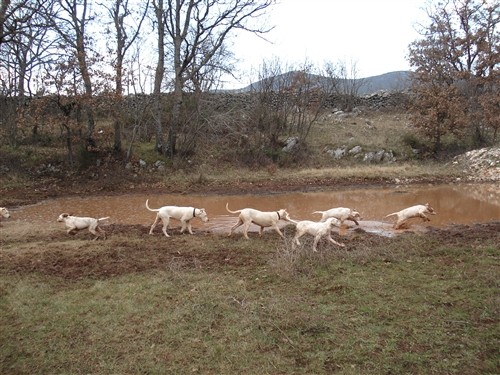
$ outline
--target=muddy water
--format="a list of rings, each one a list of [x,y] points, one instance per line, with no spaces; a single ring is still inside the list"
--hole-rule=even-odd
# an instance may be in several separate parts
[[[366,229],[375,228],[374,232],[385,230],[394,222],[395,217],[385,218],[385,215],[413,205],[429,202],[437,212],[425,226],[446,226],[454,223],[465,224],[496,221],[500,220],[500,188],[493,184],[451,184],[447,185],[407,186],[396,188],[377,188],[303,193],[299,192],[264,195],[157,195],[132,195],[64,198],[47,200],[34,205],[21,207],[12,210],[12,220],[26,221],[34,225],[63,225],[55,222],[60,213],[66,212],[79,216],[88,216],[97,217],[110,216],[112,223],[151,225],[156,215],[145,208],[145,202],[148,198],[150,207],[155,208],[165,205],[204,207],[207,211],[210,219],[209,223],[204,224],[195,218],[192,223],[194,228],[203,228],[216,231],[227,231],[236,221],[235,215],[227,213],[225,209],[226,201],[232,210],[248,207],[269,211],[286,208],[294,220],[319,220],[320,215],[312,215],[313,211],[342,206],[358,209],[364,220],[359,224]],[[178,222],[172,221],[171,225],[178,226]],[[417,219],[413,225],[421,225]]]

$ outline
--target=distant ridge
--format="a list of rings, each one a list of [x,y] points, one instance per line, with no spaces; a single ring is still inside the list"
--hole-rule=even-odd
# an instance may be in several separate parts
[[[358,88],[357,92],[359,96],[366,96],[380,91],[395,92],[400,92],[405,91],[410,87],[411,71],[395,71],[380,75],[363,78],[355,79],[355,83]],[[295,71],[290,71],[274,78],[276,89],[284,84],[282,82],[290,82],[291,75],[295,74]],[[261,86],[263,81],[257,81],[243,88],[234,90],[226,90],[232,92],[249,92],[254,90],[258,90]],[[325,77],[319,76],[310,74],[310,76],[320,79],[328,79]],[[282,80],[280,83],[280,77]]]
[[[360,95],[368,95],[380,91],[394,91],[399,92],[406,91],[410,87],[411,75],[411,71],[396,71],[394,72],[390,72],[380,75],[361,79],[362,83],[359,92]]]

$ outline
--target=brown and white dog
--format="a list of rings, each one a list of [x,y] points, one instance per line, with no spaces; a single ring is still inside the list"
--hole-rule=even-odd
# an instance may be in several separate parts
[[[180,233],[183,233],[187,229],[190,234],[193,234],[191,226],[191,220],[197,217],[201,219],[204,222],[209,221],[208,216],[204,208],[185,207],[173,206],[164,206],[157,209],[151,209],[148,204],[148,199],[146,202],[146,208],[150,211],[157,212],[156,218],[151,227],[149,234],[153,234],[153,230],[159,222],[161,220],[163,224],[162,230],[166,237],[170,237],[167,232],[168,225],[171,218],[181,221],[182,226]]]
[[[226,202],[226,210],[230,213],[235,214],[239,214],[238,221],[231,229],[228,236],[231,236],[235,229],[242,225],[243,225],[243,234],[246,239],[249,239],[248,234],[248,229],[252,223],[260,227],[259,235],[262,235],[264,227],[272,227],[283,239],[284,237],[278,226],[278,222],[281,220],[292,222],[286,209],[280,209],[276,211],[266,212],[251,208],[246,208],[234,211],[230,210]]]
[[[434,209],[427,203],[424,205],[417,205],[406,208],[400,211],[396,212],[386,215],[388,217],[393,215],[397,215],[397,220],[394,225],[394,229],[400,229],[402,225],[406,223],[409,219],[414,218],[422,218],[423,222],[431,220],[425,215],[428,214],[435,215],[436,213]]]
[[[343,207],[336,207],[338,208],[333,208],[326,211],[314,211],[313,214],[322,214],[321,222],[325,222],[328,218],[333,217],[339,220],[342,225],[346,219],[347,220],[353,221],[356,225],[360,225],[357,220],[361,220],[360,213],[352,209]]]
[[[67,228],[68,228],[67,233],[70,234],[75,234],[77,231],[88,228],[89,231],[95,236],[93,240],[95,240],[101,236],[106,240],[106,234],[104,230],[99,227],[99,223],[109,219],[109,217],[98,218],[84,217],[79,217],[70,215],[65,212],[58,217],[57,222],[64,222]]]
[[[343,243],[336,242],[331,236],[331,232],[333,225],[337,225],[340,224],[339,220],[333,217],[331,217],[322,222],[315,222],[307,220],[296,222],[296,233],[294,239],[295,244],[300,245],[299,238],[305,234],[309,234],[314,236],[313,251],[317,252],[317,245],[321,238],[326,236],[328,240],[332,243],[341,247],[346,247]]]
[[[10,217],[10,213],[7,208],[3,207],[0,207],[0,215],[1,217],[6,219]]]

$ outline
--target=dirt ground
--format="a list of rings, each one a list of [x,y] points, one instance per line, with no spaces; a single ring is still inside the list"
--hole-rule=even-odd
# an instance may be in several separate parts
[[[102,279],[128,274],[153,272],[168,269],[175,272],[177,270],[202,269],[212,271],[233,269],[237,272],[256,268],[269,260],[284,242],[273,232],[264,232],[263,238],[257,238],[257,233],[251,233],[251,241],[244,240],[239,233],[230,238],[222,234],[196,230],[194,235],[179,234],[178,228],[171,228],[172,236],[167,239],[159,231],[152,236],[148,234],[149,226],[112,224],[106,226],[108,240],[90,241],[91,235],[85,230],[71,237],[64,231],[37,233],[24,235],[28,229],[12,228],[20,234],[12,233],[0,240],[0,246],[5,249],[0,252],[0,272],[4,274],[15,274],[19,275],[34,274],[57,277],[69,281],[89,278]],[[431,227],[423,234],[408,233],[402,232],[399,237],[415,235],[425,235],[431,243],[435,243],[442,247],[463,247],[472,249],[493,243],[500,243],[500,222],[471,225],[458,225],[444,229]],[[340,238],[347,246],[339,250],[325,241],[320,242],[320,251],[334,251],[339,254],[391,246],[391,242],[403,240],[396,237],[389,238],[355,229]],[[269,249],[269,253],[259,251],[260,257],[246,247],[257,246],[261,249]],[[284,228],[286,238],[292,238],[294,229],[291,225]],[[6,231],[8,227],[4,226],[0,231]],[[310,241],[306,240],[306,246],[310,246]],[[339,239],[337,234],[334,238]]]

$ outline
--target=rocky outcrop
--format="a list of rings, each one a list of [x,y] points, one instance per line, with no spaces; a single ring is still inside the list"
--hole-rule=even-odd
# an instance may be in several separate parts
[[[467,180],[472,181],[500,181],[500,147],[490,147],[470,151],[455,157],[452,162],[453,164],[463,168],[463,172],[467,175]]]
[[[362,158],[363,162],[370,163],[388,163],[396,161],[396,159],[392,150],[388,150],[382,149],[376,151],[372,151],[364,152],[361,146],[357,145],[349,149],[345,146],[340,147],[336,148],[325,148],[324,152],[331,156],[334,159],[338,160],[351,157],[356,158]]]

